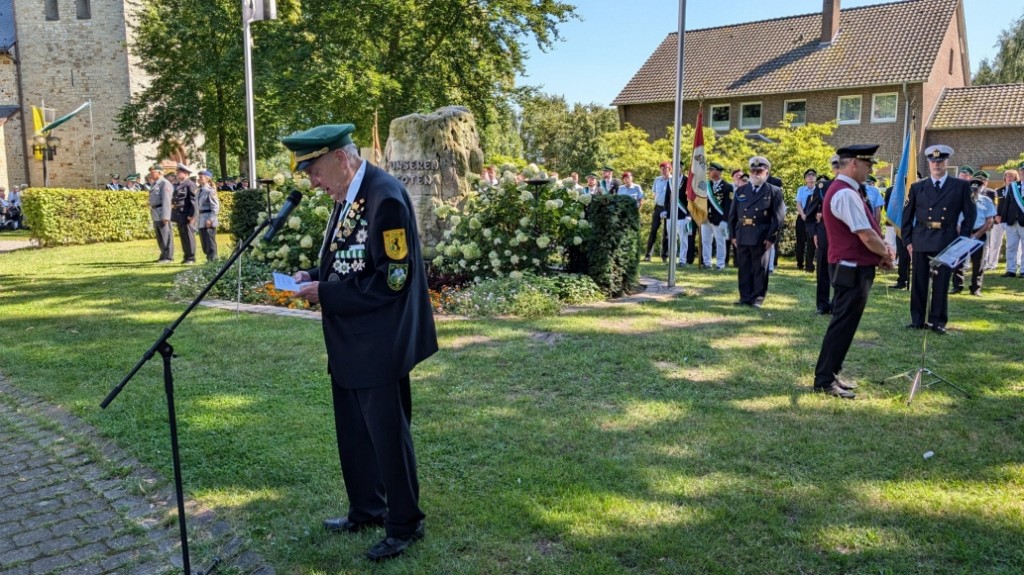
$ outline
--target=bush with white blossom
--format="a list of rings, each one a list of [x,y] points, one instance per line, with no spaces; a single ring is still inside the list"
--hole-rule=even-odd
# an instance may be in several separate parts
[[[435,201],[434,214],[448,224],[442,241],[434,246],[432,264],[442,271],[477,278],[510,276],[514,278],[526,271],[545,273],[562,264],[569,246],[581,244],[589,228],[584,209],[592,198],[575,187],[571,179],[558,181],[552,180],[542,185],[517,183],[513,174],[507,170],[495,186],[481,180],[455,206]],[[547,179],[534,164],[523,170],[525,179]]]
[[[267,212],[259,212],[258,223],[264,222],[267,218],[275,215],[292,190],[299,190],[303,196],[302,201],[292,212],[286,223],[270,242],[265,242],[261,236],[253,245],[252,256],[255,260],[267,263],[275,270],[288,273],[301,269],[309,269],[319,264],[318,259],[324,231],[334,205],[333,199],[319,189],[312,189],[309,180],[305,178],[294,178],[289,174],[277,174],[273,179],[270,194],[272,213],[268,216]]]

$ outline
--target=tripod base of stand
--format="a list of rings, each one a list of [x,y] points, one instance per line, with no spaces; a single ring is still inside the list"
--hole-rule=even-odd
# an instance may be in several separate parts
[[[912,402],[917,391],[929,387],[942,384],[946,384],[961,392],[966,398],[970,399],[970,394],[963,388],[933,372],[933,371],[925,367],[921,367],[916,369],[906,371],[883,380],[882,384],[901,379],[906,379],[910,381],[911,385],[908,396],[907,403],[908,405]]]

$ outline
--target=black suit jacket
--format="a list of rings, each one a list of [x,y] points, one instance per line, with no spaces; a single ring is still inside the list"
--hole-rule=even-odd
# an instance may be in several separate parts
[[[320,267],[308,271],[313,281],[320,281],[318,289],[322,313],[322,325],[327,349],[329,370],[338,386],[346,388],[365,388],[393,384],[410,373],[413,367],[437,351],[437,339],[412,203],[400,181],[378,168],[368,163],[355,202],[353,226],[347,236],[342,233],[335,234],[335,241],[322,247]],[[340,207],[336,207],[327,233],[332,233],[339,216]]]
[[[738,246],[755,246],[767,241],[776,243],[779,231],[783,225],[785,205],[781,188],[765,182],[754,195],[752,183],[745,184],[735,191],[734,200],[730,208],[728,222],[731,237],[736,239]]]
[[[976,206],[972,198],[969,182],[948,176],[940,191],[935,190],[932,179],[928,178],[913,183],[910,187],[901,225],[903,243],[918,252],[940,252],[956,239],[957,235],[970,236],[976,216]],[[964,224],[958,229],[958,223],[962,214]]]
[[[997,212],[1000,219],[1000,223],[1011,225],[1015,224],[1024,225],[1024,209],[1017,203],[1014,191],[1011,187],[1006,186],[997,190],[997,194],[1001,194]],[[1022,185],[1020,182],[1016,185]]]
[[[604,179],[598,179],[598,187],[605,193],[609,195],[614,195],[618,193],[618,190],[621,185],[621,181],[619,179],[612,177],[610,188],[606,189],[606,183]]]
[[[709,205],[708,212],[708,222],[714,225],[719,225],[721,222],[726,221],[732,204],[733,186],[725,181],[720,179],[717,184],[709,181],[711,187],[711,191],[722,210],[721,214],[712,206]]]

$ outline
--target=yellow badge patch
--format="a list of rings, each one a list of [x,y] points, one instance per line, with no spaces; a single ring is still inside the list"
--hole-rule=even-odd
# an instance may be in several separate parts
[[[386,254],[390,259],[397,260],[404,259],[408,254],[408,250],[405,229],[399,229],[387,230],[383,232],[384,243]]]

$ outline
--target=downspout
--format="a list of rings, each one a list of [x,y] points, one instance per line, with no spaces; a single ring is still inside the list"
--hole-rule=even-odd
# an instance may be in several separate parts
[[[19,110],[19,114],[23,131],[21,141],[23,149],[23,167],[25,175],[25,183],[30,184],[32,179],[30,168],[30,161],[29,150],[27,142],[27,136],[29,132],[29,124],[26,123],[24,110],[25,106],[22,75],[22,71],[20,63],[20,57],[15,57],[12,52],[16,43],[8,49],[7,53],[14,63],[16,68],[17,83]],[[8,182],[12,186],[18,184]],[[17,21],[15,16],[15,23]]]

